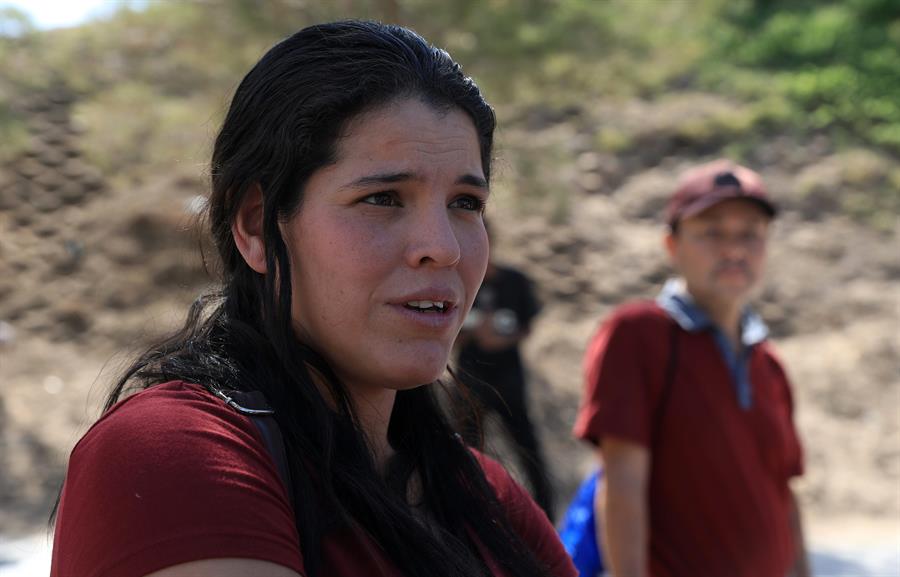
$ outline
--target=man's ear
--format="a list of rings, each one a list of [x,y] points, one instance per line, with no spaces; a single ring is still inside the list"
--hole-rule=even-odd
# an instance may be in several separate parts
[[[265,246],[263,232],[263,197],[261,188],[258,183],[251,186],[243,198],[231,227],[233,237],[238,250],[249,267],[258,273],[263,274],[267,273]]]
[[[674,265],[676,257],[676,247],[678,240],[674,232],[667,231],[663,239],[664,247],[668,255],[670,262]]]

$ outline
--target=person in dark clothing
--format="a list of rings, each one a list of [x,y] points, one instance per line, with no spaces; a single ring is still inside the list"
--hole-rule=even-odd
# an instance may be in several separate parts
[[[539,312],[541,307],[529,278],[515,269],[490,262],[484,281],[477,295],[458,341],[459,354],[458,359],[459,377],[468,388],[484,413],[498,415],[512,439],[536,501],[552,520],[553,498],[538,440],[528,413],[526,389],[526,372],[519,349],[520,344],[529,334],[532,320]],[[476,445],[480,440],[480,428],[474,415],[469,414],[462,429],[469,445]]]

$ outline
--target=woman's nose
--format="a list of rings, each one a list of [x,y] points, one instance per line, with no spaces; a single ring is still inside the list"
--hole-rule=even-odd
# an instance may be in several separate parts
[[[448,267],[455,266],[461,259],[461,249],[449,210],[445,206],[441,207],[418,211],[410,215],[411,221],[406,254],[406,259],[409,266],[415,267],[431,265],[438,267]]]

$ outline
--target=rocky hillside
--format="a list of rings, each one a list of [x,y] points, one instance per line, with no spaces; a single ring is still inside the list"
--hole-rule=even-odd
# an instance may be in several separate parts
[[[822,124],[823,107],[803,117],[803,106],[766,95],[768,76],[742,73],[727,90],[698,69],[696,38],[713,38],[661,21],[686,18],[679,2],[649,14],[640,2],[583,3],[565,0],[571,10],[538,31],[507,13],[501,22],[527,50],[497,45],[492,22],[463,1],[462,16],[435,10],[421,31],[451,47],[485,79],[500,119],[495,191],[491,206],[498,258],[521,268],[537,282],[545,307],[525,350],[532,372],[531,401],[562,502],[591,465],[591,453],[568,437],[581,388],[581,358],[585,344],[602,316],[623,300],[652,296],[670,272],[662,251],[661,209],[678,173],[692,164],[727,155],[760,170],[783,209],[774,232],[769,279],[757,301],[792,376],[808,471],[797,487],[814,517],[900,519],[900,169],[887,119],[873,128],[864,122]],[[41,82],[0,76],[0,137],[10,117],[22,131],[22,146],[0,148],[0,469],[0,535],[34,531],[44,523],[62,477],[69,449],[97,416],[108,384],[132,352],[177,324],[189,304],[208,284],[196,225],[206,189],[206,151],[222,107],[241,71],[277,36],[268,26],[290,21],[291,2],[271,2],[275,7],[237,25],[240,9],[203,13],[175,4],[53,37],[54,43],[31,37],[0,44],[4,70],[43,73]],[[604,37],[604,60],[581,57],[599,42],[592,34],[564,34],[574,20],[591,29],[607,25],[610,10],[621,12]],[[434,23],[451,16],[469,17],[470,34]],[[648,18],[657,18],[661,37],[642,36]],[[507,60],[522,78],[499,82]],[[386,2],[412,13],[418,4]],[[506,443],[500,435],[491,439],[502,455]],[[877,127],[881,145],[864,137]],[[693,27],[711,14],[691,14]],[[309,7],[306,19],[326,17]],[[596,10],[590,22],[578,12]]]
[[[0,469],[0,526],[5,532],[35,528],[44,518],[62,474],[67,451],[95,417],[108,381],[133,348],[170,328],[208,280],[199,257],[196,213],[204,187],[201,168],[175,170],[134,187],[112,187],[79,153],[80,131],[72,127],[67,113],[75,95],[59,87],[21,103],[32,143],[0,172],[0,383]],[[832,209],[836,198],[884,180],[893,168],[892,160],[867,150],[836,151],[828,141],[799,142],[778,138],[752,157],[785,210],[775,229],[770,277],[758,304],[769,323],[795,382],[799,423],[806,444],[808,473],[799,486],[809,509],[824,516],[850,513],[880,516],[900,514],[897,486],[900,481],[900,363],[900,265],[896,229],[877,231]],[[497,197],[492,207],[499,258],[522,268],[538,283],[546,308],[525,350],[533,372],[532,401],[561,498],[566,498],[590,463],[590,453],[568,437],[580,393],[580,359],[586,342],[601,316],[625,299],[652,296],[669,272],[661,248],[660,210],[677,174],[692,163],[722,153],[713,146],[701,153],[679,143],[672,132],[683,107],[700,119],[716,110],[716,96],[685,94],[679,105],[643,103],[633,134],[655,144],[616,154],[596,150],[592,136],[608,125],[602,109],[535,125],[523,121],[504,129]],[[520,168],[528,165],[543,176],[537,185]],[[502,453],[504,439],[494,441]]]

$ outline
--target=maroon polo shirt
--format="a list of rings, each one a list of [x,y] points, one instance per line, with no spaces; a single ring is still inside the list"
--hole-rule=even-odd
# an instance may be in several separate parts
[[[754,346],[747,361],[755,400],[749,411],[739,407],[728,368],[710,331],[691,333],[677,328],[677,360],[661,423],[653,422],[664,385],[674,321],[653,301],[643,301],[619,307],[601,327],[588,346],[585,359],[585,394],[574,429],[575,436],[599,446],[607,435],[637,443],[653,450],[649,489],[650,511],[650,577],[782,577],[793,561],[794,544],[789,521],[791,496],[788,481],[803,471],[801,447],[792,420],[793,405],[788,379],[770,344],[765,341]]]

